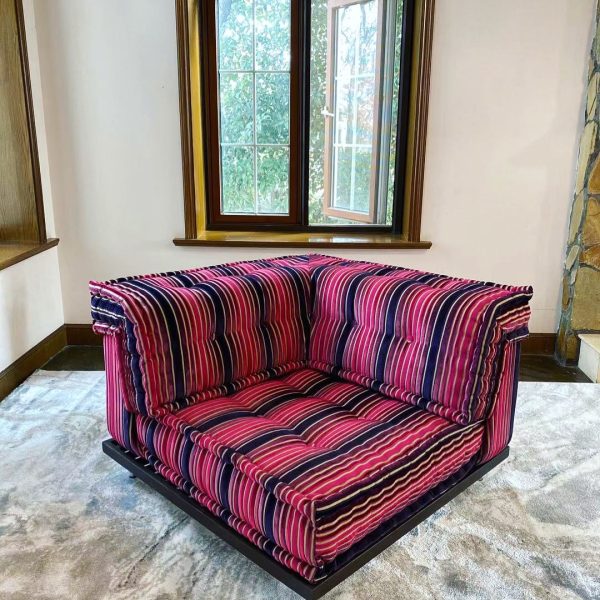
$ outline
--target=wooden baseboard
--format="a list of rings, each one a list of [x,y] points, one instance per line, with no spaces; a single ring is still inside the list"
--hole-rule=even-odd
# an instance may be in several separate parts
[[[93,332],[91,324],[65,324],[66,338],[66,345],[73,345],[78,346],[82,345],[93,346],[102,346],[102,336],[99,335]]]
[[[554,333],[531,333],[522,343],[522,354],[554,355],[557,335]]]
[[[37,369],[44,365],[47,361],[64,348],[67,342],[65,327],[61,326],[56,330],[37,344],[27,352],[0,373],[0,401],[4,398]]]

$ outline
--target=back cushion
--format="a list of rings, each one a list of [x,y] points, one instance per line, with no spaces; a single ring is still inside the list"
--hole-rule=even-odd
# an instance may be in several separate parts
[[[123,282],[120,287],[128,287],[125,294],[120,289],[122,307],[131,333],[135,338],[137,361],[135,366],[143,382],[143,404],[148,414],[157,415],[167,404],[193,401],[204,393],[221,386],[220,393],[226,393],[229,385],[259,373],[278,373],[298,366],[305,360],[309,333],[309,317],[310,279],[308,269],[301,267],[273,267],[238,276],[224,276],[183,287],[168,287],[143,279]]]
[[[363,264],[355,266],[318,268],[313,274],[314,297],[309,361],[312,366],[368,386],[390,396],[412,403],[462,424],[482,418],[497,377],[495,366],[501,341],[508,331],[525,333],[529,310],[526,304],[531,296],[531,288],[513,288],[376,265]]]

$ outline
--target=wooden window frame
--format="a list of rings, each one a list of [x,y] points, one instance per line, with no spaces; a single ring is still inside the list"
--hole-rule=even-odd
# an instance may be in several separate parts
[[[173,240],[176,245],[200,245],[326,247],[428,248],[432,245],[420,236],[434,8],[436,0],[406,0],[402,31],[404,39],[401,70],[410,71],[410,77],[400,77],[399,106],[394,186],[394,206],[391,226],[371,225],[333,226],[308,224],[308,130],[310,87],[305,80],[310,67],[310,0],[291,2],[299,14],[291,34],[297,60],[292,67],[298,75],[292,79],[298,90],[298,106],[295,110],[299,112],[298,126],[290,128],[290,157],[293,130],[299,158],[297,175],[292,183],[292,161],[290,161],[290,218],[286,222],[276,215],[215,215],[214,207],[220,208],[220,182],[215,180],[215,160],[219,161],[218,120],[215,121],[216,91],[211,83],[211,64],[216,68],[216,46],[205,21],[210,11],[214,17],[215,1],[175,0],[179,73],[181,138],[184,193],[185,237]],[[201,102],[202,90],[212,89],[213,102]]]

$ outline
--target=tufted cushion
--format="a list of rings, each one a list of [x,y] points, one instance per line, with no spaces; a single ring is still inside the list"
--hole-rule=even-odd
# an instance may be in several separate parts
[[[480,448],[483,429],[479,424],[463,427],[420,409],[315,370],[305,369],[263,382],[225,397],[213,398],[156,419],[138,418],[138,438],[145,447],[146,458],[159,470],[228,522],[233,521],[254,541],[261,535],[269,544],[261,543],[282,560],[281,551],[287,553],[286,564],[313,580],[330,561],[469,461]]]
[[[504,337],[525,335],[529,311],[527,303],[531,297],[531,288],[515,288],[365,263],[348,266],[319,267],[313,273],[313,297],[312,326],[309,359],[312,366],[412,403],[459,423],[466,424],[483,417],[496,384],[499,344]]]
[[[279,266],[236,276],[223,276],[182,287],[159,285],[153,280],[137,279],[122,282],[109,291],[119,296],[118,308],[125,316],[130,350],[135,401],[132,408],[144,414],[155,414],[168,409],[171,404],[181,405],[194,399],[222,394],[239,386],[240,380],[250,384],[262,378],[256,374],[274,375],[299,367],[305,359],[309,332],[308,308],[309,296],[309,275],[307,269]]]

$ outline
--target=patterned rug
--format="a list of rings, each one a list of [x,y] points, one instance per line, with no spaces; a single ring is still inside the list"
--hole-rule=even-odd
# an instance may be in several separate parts
[[[37,372],[0,405],[0,599],[61,598],[110,599],[294,599],[298,597],[136,479],[103,454],[99,444],[104,437],[104,374],[100,372]],[[328,599],[511,598],[600,598],[600,384],[522,383],[519,389],[518,414],[509,459],[327,595]]]

